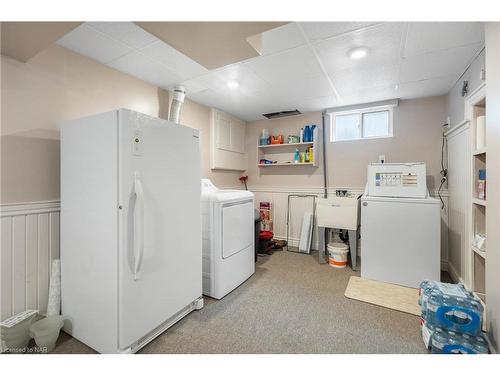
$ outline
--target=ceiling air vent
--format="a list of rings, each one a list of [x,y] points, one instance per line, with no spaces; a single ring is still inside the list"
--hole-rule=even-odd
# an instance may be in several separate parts
[[[282,111],[264,114],[262,115],[265,117],[269,119],[273,119],[291,116],[298,115],[302,113],[298,110],[296,109],[294,110]]]

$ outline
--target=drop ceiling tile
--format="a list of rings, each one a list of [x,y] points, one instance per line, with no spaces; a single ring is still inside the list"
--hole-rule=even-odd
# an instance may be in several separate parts
[[[328,108],[330,108],[338,105],[339,102],[337,98],[333,96],[328,96],[324,97],[320,97],[293,102],[291,105],[291,108],[297,109],[303,113],[310,112],[318,111],[322,111]]]
[[[265,32],[261,34],[261,55],[267,55],[283,51],[297,47],[305,44],[306,41],[296,23],[293,22]]]
[[[242,64],[233,64],[222,69],[215,71],[214,74],[225,83],[224,89],[231,90],[229,87],[227,87],[228,82],[235,81],[239,83],[239,87],[232,90],[240,90],[247,94],[249,94],[269,89],[269,85],[262,79],[258,76],[249,68]]]
[[[190,99],[204,105],[222,110],[244,120],[248,118],[250,112],[248,108],[251,108],[248,103],[252,103],[252,97],[249,96],[240,92],[221,91],[217,91],[210,89],[208,89],[194,94],[190,96]]]
[[[352,69],[342,70],[334,72],[330,75],[334,85],[342,97],[343,92],[348,92],[353,90],[353,88],[362,89],[368,89],[378,87],[389,86],[394,85],[398,82],[399,64],[398,60],[389,60],[381,63],[368,66],[363,66]]]
[[[244,65],[249,68],[265,81],[270,84],[289,82],[296,77],[304,78],[317,76],[323,73],[312,51],[306,46],[302,46],[284,52],[267,56],[261,56],[244,62]]]
[[[171,70],[176,72],[176,73],[183,81],[206,73],[208,72],[208,70],[188,57],[162,41],[157,41],[141,49],[141,52],[152,59],[164,65]]]
[[[457,75],[449,75],[447,76],[400,84],[397,91],[400,98],[407,99],[421,97],[444,95],[447,94],[457,79]]]
[[[132,49],[122,43],[117,41],[94,29],[85,24],[84,23],[57,41],[57,44],[68,49],[98,61],[105,64],[132,51]]]
[[[402,60],[400,78],[400,82],[404,83],[437,77],[451,75],[460,75],[477,52],[481,48],[482,44],[474,44],[465,46],[453,48],[405,58]]]
[[[308,99],[335,95],[328,81],[324,75],[318,75],[320,76],[305,78],[293,77],[287,82],[272,85],[270,92],[274,98],[281,98],[286,100],[291,99]]]
[[[315,40],[324,39],[336,36],[357,30],[376,24],[375,22],[298,22],[299,26],[303,29],[308,38],[313,41]]]
[[[180,77],[175,73],[167,68],[163,65],[145,56],[139,52],[132,52],[108,64],[111,67],[150,83],[159,87],[168,89],[170,85],[181,81]]]
[[[373,27],[368,30],[361,30],[336,38],[314,43],[314,47],[325,67],[330,73],[340,70],[350,69],[360,66],[377,64],[382,61],[399,59],[400,54],[402,39],[407,23],[385,23]],[[356,60],[349,58],[348,53],[350,50],[357,47],[364,47],[368,48],[368,56],[362,59]]]
[[[406,57],[444,49],[478,43],[484,43],[484,23],[478,22],[414,22],[410,24],[408,32],[407,39],[404,51],[404,56]]]
[[[369,103],[384,100],[398,98],[400,93],[396,89],[394,85],[388,86],[382,86],[374,88],[368,89],[361,89],[353,88],[353,90],[348,92],[344,92],[340,97],[338,104],[340,106],[352,105]]]
[[[158,40],[155,36],[147,32],[132,22],[88,22],[87,25],[108,35],[115,39],[120,41],[135,49],[141,48]]]
[[[204,83],[200,78],[201,77],[196,77],[198,78],[195,78],[178,83],[177,82],[169,87],[170,91],[174,89],[175,85],[179,84],[185,87],[186,91],[186,95],[189,97],[193,94],[206,90],[210,87]]]
[[[189,98],[189,99],[201,104],[211,107],[217,108],[220,103],[220,101],[217,94],[215,90],[210,89],[206,89],[192,94],[187,94]]]
[[[190,80],[194,82],[199,86],[202,86],[206,88],[214,91],[218,91],[223,90],[227,88],[227,83],[217,75],[213,70],[208,73]]]

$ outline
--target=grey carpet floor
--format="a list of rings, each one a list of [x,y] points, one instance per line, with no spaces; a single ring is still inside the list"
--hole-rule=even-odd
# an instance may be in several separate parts
[[[142,349],[139,353],[426,353],[421,338],[418,317],[345,298],[344,293],[350,276],[360,274],[349,269],[333,269],[327,265],[318,265],[317,257],[283,251],[269,257],[259,258],[254,275],[242,285],[220,301],[206,299],[204,309],[190,314]],[[56,353],[92,353],[91,349],[66,334],[61,334]]]

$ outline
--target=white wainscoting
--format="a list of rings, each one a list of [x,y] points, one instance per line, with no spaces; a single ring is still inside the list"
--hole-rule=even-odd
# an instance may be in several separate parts
[[[464,121],[448,131],[447,136],[448,158],[448,181],[449,203],[449,273],[455,281],[460,281],[469,286],[471,276],[467,274],[470,248],[469,232],[470,222],[470,197],[472,196],[471,169],[471,153],[470,130],[469,121]]]
[[[286,239],[286,222],[287,200],[289,194],[313,194],[319,197],[323,197],[323,188],[317,188],[277,187],[270,187],[250,186],[249,190],[255,193],[255,205],[258,210],[261,201],[271,202],[272,206],[273,228],[275,238],[280,239]],[[290,245],[297,246],[299,242],[302,219],[305,212],[311,212],[312,207],[311,204],[312,200],[303,200],[306,198],[292,198],[290,206],[290,222],[289,237]],[[445,203],[445,209],[441,211],[441,268],[448,271],[448,236],[447,191],[443,190],[441,194]],[[336,190],[347,190],[350,194],[359,195],[364,193],[364,187],[350,188],[337,187],[328,189],[328,196],[334,196]],[[317,231],[315,227],[312,249],[318,249],[318,240]],[[437,191],[431,191],[431,195],[437,197]],[[359,243],[363,242],[361,237]]]
[[[59,253],[60,203],[55,202],[42,202],[0,205],[1,230],[0,273],[1,286],[0,291],[0,319],[2,320],[27,309],[36,309],[42,312],[46,311],[48,294],[51,260],[59,258]]]

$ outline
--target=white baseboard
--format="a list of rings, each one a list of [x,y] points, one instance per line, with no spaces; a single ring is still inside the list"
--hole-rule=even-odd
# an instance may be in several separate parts
[[[448,263],[448,261],[446,260],[441,260],[441,270],[444,271],[449,272]]]
[[[454,282],[463,284],[463,280],[459,273],[457,272],[455,268],[451,262],[448,262],[448,267],[447,265],[448,270],[447,270],[451,277]]]

